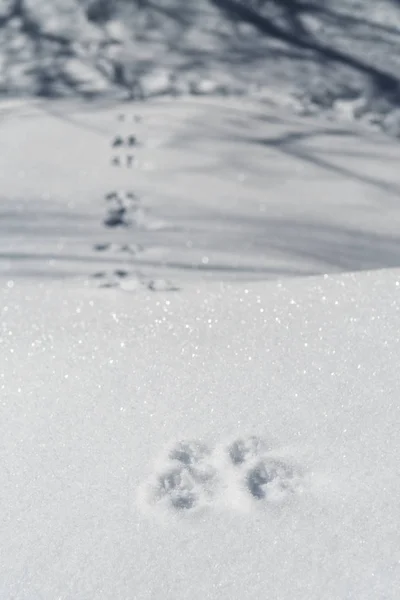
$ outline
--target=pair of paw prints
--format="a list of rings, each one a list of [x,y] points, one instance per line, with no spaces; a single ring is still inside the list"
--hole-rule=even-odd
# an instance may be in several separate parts
[[[229,443],[212,448],[196,440],[178,442],[170,448],[164,460],[164,467],[157,471],[142,489],[147,506],[164,508],[175,511],[187,511],[220,505],[236,508],[261,501],[274,504],[284,501],[300,489],[301,471],[299,467],[278,456],[271,446],[257,436],[250,436],[236,439]]]
[[[180,289],[168,280],[160,279],[147,280],[139,274],[123,269],[116,269],[110,272],[102,271],[94,273],[90,278],[96,283],[98,288],[118,288],[127,292],[135,292],[144,289],[156,292],[164,292],[177,291]]]

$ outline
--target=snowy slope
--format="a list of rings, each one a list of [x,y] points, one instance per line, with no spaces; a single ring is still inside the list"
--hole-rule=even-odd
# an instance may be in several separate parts
[[[204,600],[273,598],[277,600],[397,599],[400,583],[399,522],[400,486],[398,466],[400,415],[398,393],[400,271],[383,271],[248,285],[208,283],[200,289],[188,284],[183,292],[124,294],[117,290],[84,289],[81,285],[1,280],[0,424],[0,598],[5,600],[180,599]]]
[[[80,277],[91,282],[93,277],[121,270],[132,279],[168,278],[179,287],[189,279],[249,280],[340,271],[400,266],[399,145],[378,134],[348,125],[344,127],[322,119],[298,117],[264,102],[241,99],[175,99],[112,106],[91,104],[55,103],[28,104],[2,112],[0,166],[0,270],[9,277]],[[104,224],[110,209],[104,197],[114,190],[133,191],[138,198],[127,227],[107,228]],[[113,157],[125,161],[128,151],[111,148],[116,135],[126,136],[136,134],[139,145],[131,150],[135,161],[133,168],[111,166]]]

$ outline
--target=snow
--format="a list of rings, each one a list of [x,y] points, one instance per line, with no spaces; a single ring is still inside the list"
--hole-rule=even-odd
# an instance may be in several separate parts
[[[398,175],[399,145],[379,134],[319,118],[301,118],[261,100],[194,98],[131,103],[11,102],[0,104],[1,143],[6,151],[0,153],[0,600],[184,599],[213,600],[272,598],[278,600],[397,600],[400,585],[399,516],[400,512],[398,375],[400,316],[400,269]]]
[[[179,288],[188,281],[210,280],[262,280],[280,277],[400,266],[400,214],[398,202],[400,149],[398,143],[349,124],[343,125],[316,118],[300,117],[261,101],[243,99],[164,99],[120,105],[65,102],[33,102],[13,109],[5,106],[0,126],[5,151],[0,154],[1,219],[0,224],[0,271],[13,277],[61,278],[79,277],[91,282],[95,273],[122,269],[137,280],[168,279]],[[134,192],[137,199],[120,218],[105,197],[113,192]],[[117,135],[125,139],[132,135],[137,137],[136,147],[113,148],[112,143]],[[107,243],[111,247],[142,247],[140,252],[97,251]],[[113,227],[104,225],[110,218],[123,224]],[[133,157],[131,169],[127,166],[129,156]],[[111,164],[116,157],[121,166]]]
[[[81,283],[27,279],[1,280],[1,383],[0,426],[1,452],[0,597],[20,599],[165,598],[219,599],[272,597],[281,600],[397,598],[400,583],[398,466],[400,413],[398,397],[400,271],[382,271],[271,282],[187,284],[180,292],[123,293],[117,289],[84,288]]]

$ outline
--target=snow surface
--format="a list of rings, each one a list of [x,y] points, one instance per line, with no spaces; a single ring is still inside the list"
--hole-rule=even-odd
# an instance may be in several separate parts
[[[79,277],[94,285],[122,285],[132,290],[156,280],[167,280],[169,287],[183,287],[187,281],[263,280],[277,277],[400,266],[399,143],[350,124],[341,125],[325,119],[298,117],[267,102],[245,99],[182,98],[120,105],[67,102],[31,102],[0,106],[0,126],[2,150],[0,154],[0,270],[6,277],[63,278]],[[133,192],[137,195],[136,205],[128,207],[119,227],[105,226],[121,217],[105,197],[114,191]],[[138,145],[130,149],[111,146],[117,135],[126,138],[135,134]],[[131,168],[125,167],[129,156],[135,157]],[[121,166],[112,166],[114,158]]]
[[[81,283],[45,282],[18,278],[1,280],[0,427],[0,598],[5,600],[180,599],[372,600],[397,599],[400,586],[399,522],[400,518],[398,365],[400,320],[400,271],[391,270],[263,283],[186,285],[184,291],[129,294],[116,289],[85,288]]]
[[[119,105],[27,102],[0,105],[0,205],[0,600],[85,600],[156,599],[397,600],[400,587],[400,516],[398,371],[400,316],[400,270],[385,270],[264,282],[259,280],[295,275],[400,266],[398,145],[374,133],[316,118],[306,120],[259,101],[203,98]]]

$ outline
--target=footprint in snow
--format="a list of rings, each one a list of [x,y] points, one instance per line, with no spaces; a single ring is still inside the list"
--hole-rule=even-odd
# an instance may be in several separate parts
[[[141,290],[148,290],[152,292],[168,292],[179,291],[180,288],[168,280],[161,279],[147,280],[142,276],[128,270],[122,269],[116,269],[110,272],[100,271],[95,273],[90,276],[98,288],[118,288],[127,292],[135,292]]]
[[[137,137],[135,135],[131,134],[132,135],[128,135],[125,139],[124,137],[120,135],[116,135],[113,140],[112,143],[112,147],[115,148],[119,148],[124,146],[131,147],[136,146],[138,143]]]
[[[254,435],[251,435],[246,437],[234,439],[227,447],[227,451],[231,462],[235,465],[240,465],[252,458],[255,458],[266,452],[269,447],[264,439]]]
[[[125,253],[131,254],[132,255],[136,255],[144,250],[143,246],[139,244],[127,244],[105,243],[97,243],[93,245],[93,250],[97,252]]]
[[[142,285],[141,281],[135,274],[123,269],[116,269],[111,272],[98,272],[93,274],[92,277],[100,288],[119,288],[128,291],[137,291]]]
[[[154,292],[162,292],[179,291],[180,288],[168,280],[162,279],[155,279],[147,282],[146,287],[150,290]]]
[[[178,443],[171,448],[167,454],[164,468],[157,473],[147,485],[147,496],[149,504],[176,511],[183,511],[192,510],[206,505],[212,500],[215,484],[216,472],[209,459],[211,450],[205,445],[196,441],[184,441]]]
[[[158,506],[178,511],[191,511],[197,508],[224,506],[225,508],[242,510],[254,506],[251,502],[262,501],[272,505],[281,503],[300,490],[302,476],[300,468],[273,452],[271,443],[257,436],[250,436],[236,439],[226,445],[212,449],[198,441],[183,441],[176,444],[167,452],[163,468],[156,472],[147,486],[147,504],[154,507]]]
[[[255,466],[251,467],[245,474],[246,487],[253,498],[260,500],[264,499],[273,502],[282,501],[295,492],[298,484],[298,475],[292,466],[281,460],[266,457],[258,462]]]
[[[300,469],[289,461],[277,456],[272,444],[257,436],[249,436],[236,439],[227,446],[228,459],[232,466],[235,474],[234,480],[237,487],[256,500],[264,500],[268,502],[279,502],[284,500],[299,488],[300,476]]]

